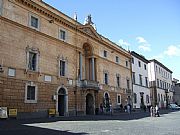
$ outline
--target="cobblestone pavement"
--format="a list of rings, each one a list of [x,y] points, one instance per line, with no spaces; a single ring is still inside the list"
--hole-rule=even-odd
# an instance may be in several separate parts
[[[12,134],[16,133],[17,135],[21,134],[26,135],[32,134],[31,135],[35,134],[42,135],[46,134],[51,135],[69,135],[78,134],[82,135],[86,134],[99,135],[180,135],[180,111],[174,111],[176,112],[165,113],[167,114],[162,114],[161,117],[147,117],[147,113],[127,114],[123,114],[119,116],[92,116],[86,117],[79,119],[76,117],[79,120],[68,119],[64,120],[60,119],[56,119],[44,122],[40,121],[29,122],[27,121],[18,121],[0,122],[0,124],[5,124],[6,124],[3,129],[2,125],[1,126],[0,131],[0,135],[9,134],[13,135]],[[7,123],[11,122],[11,124]],[[139,116],[144,116],[142,117]]]

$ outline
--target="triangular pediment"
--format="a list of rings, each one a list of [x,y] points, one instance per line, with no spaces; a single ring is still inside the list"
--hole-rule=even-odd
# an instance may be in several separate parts
[[[93,27],[92,25],[87,24],[79,27],[78,28],[78,29],[86,33],[91,36],[96,38],[101,39],[101,38],[94,28]]]

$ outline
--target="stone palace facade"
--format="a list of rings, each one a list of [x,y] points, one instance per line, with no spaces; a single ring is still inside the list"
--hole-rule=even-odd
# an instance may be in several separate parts
[[[107,111],[111,104],[114,109],[121,104],[125,105],[132,102],[131,57],[130,53],[125,50],[101,35],[97,33],[96,29],[93,25],[90,14],[84,24],[79,23],[75,18],[71,18],[54,8],[40,0],[0,0],[0,106],[18,109],[18,117],[46,117],[49,109],[56,109],[56,114],[61,116],[78,115],[94,114],[102,103],[105,111]]]

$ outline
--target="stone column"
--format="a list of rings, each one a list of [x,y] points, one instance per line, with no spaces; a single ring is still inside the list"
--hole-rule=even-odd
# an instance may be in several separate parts
[[[79,60],[80,72],[80,80],[82,80],[82,53],[80,51],[79,56]]]
[[[92,80],[95,81],[95,71],[94,67],[95,63],[94,65],[95,61],[94,63],[94,57],[92,57]]]

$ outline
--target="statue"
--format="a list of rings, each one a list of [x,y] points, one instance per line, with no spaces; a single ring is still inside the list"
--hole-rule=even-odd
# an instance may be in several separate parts
[[[92,22],[92,18],[90,13],[85,19],[84,24],[84,25],[87,24],[95,24]]]

